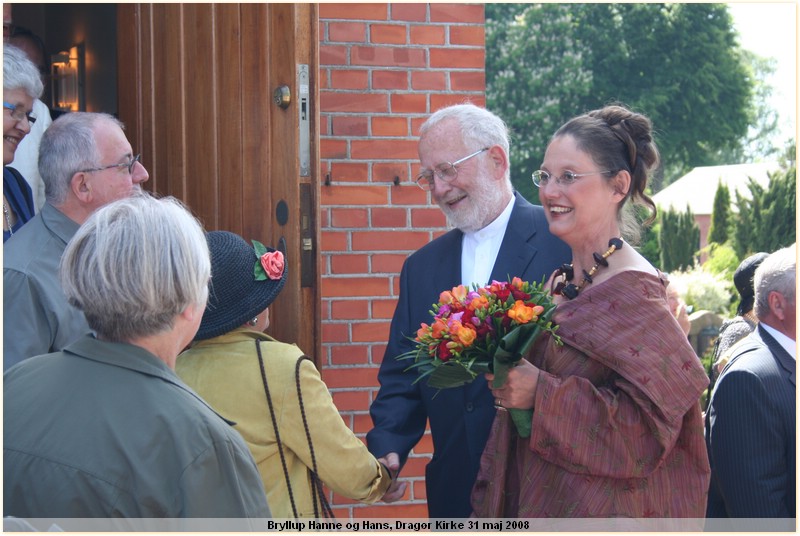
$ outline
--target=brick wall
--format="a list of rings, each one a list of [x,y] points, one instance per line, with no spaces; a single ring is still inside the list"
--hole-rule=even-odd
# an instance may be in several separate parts
[[[419,168],[416,146],[418,127],[430,113],[446,105],[467,101],[484,105],[484,10],[482,4],[323,4],[319,5],[320,53],[320,116],[321,168],[325,181],[321,186],[322,374],[346,423],[363,439],[372,424],[367,410],[377,391],[377,375],[399,289],[399,271],[406,256],[445,231],[445,219],[438,208],[412,181]],[[426,517],[424,470],[433,448],[427,433],[410,456],[402,476],[410,481],[406,496],[398,503],[367,506],[334,494],[333,503],[337,517]]]

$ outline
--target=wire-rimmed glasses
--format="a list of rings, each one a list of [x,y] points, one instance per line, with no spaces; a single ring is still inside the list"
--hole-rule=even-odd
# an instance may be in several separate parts
[[[140,159],[141,154],[137,154],[137,155],[131,158],[130,162],[125,162],[116,164],[112,164],[105,166],[80,170],[77,172],[85,172],[85,173],[101,171],[108,169],[115,168],[119,168],[126,167],[129,174],[132,174],[132,170],[134,166]]]
[[[491,147],[485,147],[453,162],[445,162],[438,164],[434,170],[425,170],[419,173],[415,180],[416,184],[423,190],[428,191],[432,190],[434,183],[434,175],[444,182],[451,182],[457,178],[458,172],[457,165],[462,163],[471,158],[489,150]]]
[[[36,122],[36,117],[30,112],[26,112],[21,108],[16,105],[11,104],[3,100],[3,108],[10,110],[10,115],[14,120],[19,121],[26,119],[31,126]]]
[[[532,180],[535,186],[540,188],[548,185],[551,178],[555,180],[556,184],[563,186],[568,186],[574,183],[578,178],[589,175],[609,173],[611,171],[597,171],[582,173],[576,173],[569,171],[565,171],[560,177],[551,175],[549,172],[542,170],[537,170],[532,173]]]

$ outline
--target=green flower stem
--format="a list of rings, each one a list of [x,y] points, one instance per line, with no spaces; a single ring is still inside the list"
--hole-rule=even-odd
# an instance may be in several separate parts
[[[506,410],[508,411],[517,429],[518,435],[523,438],[527,438],[531,436],[532,429],[531,426],[533,415],[533,409],[528,410],[511,408]],[[510,368],[516,365],[516,363],[511,365],[501,362],[495,361],[494,366],[494,371],[493,388],[498,388],[503,386],[507,378]]]

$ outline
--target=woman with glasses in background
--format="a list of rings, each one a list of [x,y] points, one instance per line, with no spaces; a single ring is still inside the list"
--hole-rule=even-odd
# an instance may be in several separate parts
[[[699,399],[709,380],[667,304],[667,278],[630,245],[640,236],[633,205],[644,205],[655,218],[655,205],[645,192],[649,174],[660,162],[649,119],[620,106],[608,106],[574,118],[559,129],[549,143],[541,169],[532,175],[552,233],[572,247],[572,261],[555,271],[548,284],[557,307],[553,319],[562,345],[547,333],[538,340],[529,355],[510,371],[504,386],[492,390],[497,406],[533,410],[531,438],[519,438],[507,412],[497,412],[471,500],[478,517],[703,518],[710,475]]]
[[[25,55],[22,51],[5,43],[3,58],[4,63],[3,80],[4,89],[3,106],[3,143],[4,165],[3,206],[3,237],[4,243],[29,220],[34,216],[34,204],[30,186],[18,171],[8,166],[13,160],[18,145],[30,131],[35,119],[31,113],[34,101],[42,94],[43,85],[36,67]]]

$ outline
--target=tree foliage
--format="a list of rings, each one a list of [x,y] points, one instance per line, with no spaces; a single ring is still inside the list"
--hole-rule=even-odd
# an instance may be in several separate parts
[[[733,217],[733,246],[736,253],[742,259],[753,253],[760,251],[771,252],[796,242],[796,167],[793,162],[790,167],[771,174],[767,189],[750,178],[748,185],[750,199],[737,193],[736,204],[739,212]]]
[[[661,212],[658,238],[661,257],[660,265],[663,271],[670,272],[690,269],[695,263],[695,257],[700,245],[700,232],[690,208],[687,206],[686,212],[680,213],[671,208]]]
[[[487,34],[487,106],[506,120],[514,134],[511,156],[513,182],[524,195],[535,198],[529,175],[540,165],[549,138],[558,127],[573,116],[618,101],[652,118],[667,177],[671,179],[698,165],[706,165],[717,152],[735,147],[746,134],[752,114],[753,79],[742,58],[725,4],[600,4],[486,4]],[[654,176],[653,191],[661,189],[662,175]]]
[[[724,244],[727,242],[729,233],[731,202],[730,192],[727,186],[720,181],[715,194],[712,211],[708,239],[708,243]]]

